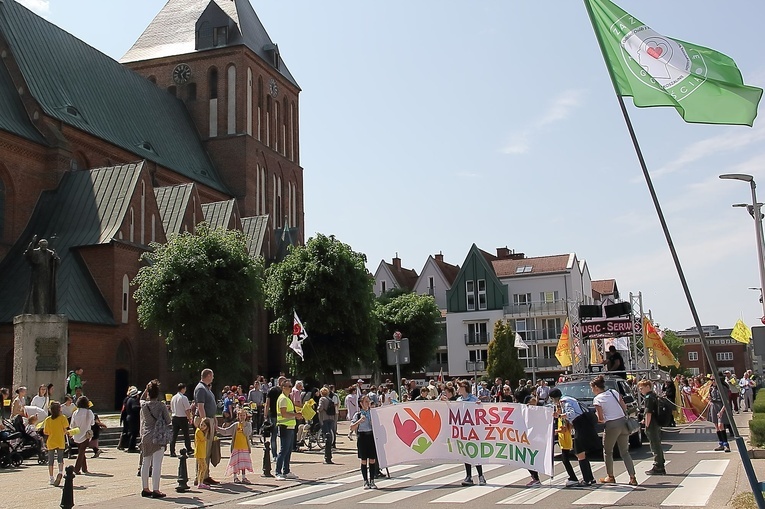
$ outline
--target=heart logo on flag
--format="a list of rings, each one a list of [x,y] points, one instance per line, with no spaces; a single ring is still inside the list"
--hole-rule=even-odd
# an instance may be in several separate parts
[[[422,454],[432,445],[440,433],[441,429],[441,418],[439,414],[431,409],[425,408],[421,409],[418,413],[410,408],[404,408],[405,412],[412,418],[403,420],[397,412],[393,419],[396,434],[400,440],[417,453]]]
[[[658,60],[664,52],[663,48],[659,46],[649,46],[646,51],[653,58]]]

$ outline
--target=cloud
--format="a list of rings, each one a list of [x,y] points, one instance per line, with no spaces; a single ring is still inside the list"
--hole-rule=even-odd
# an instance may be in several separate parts
[[[541,116],[535,120],[529,122],[530,128],[524,131],[514,133],[509,136],[507,141],[500,151],[506,154],[522,154],[528,152],[531,148],[531,139],[537,134],[544,131],[548,127],[556,124],[568,118],[574,110],[580,106],[583,102],[584,90],[570,89],[564,91],[555,98],[548,106]]]
[[[38,14],[43,15],[47,15],[50,11],[50,0],[18,0],[19,3]]]
[[[747,146],[761,141],[765,139],[765,128],[759,127],[755,127],[751,129],[743,131],[742,130],[730,131],[723,135],[705,139],[691,144],[684,149],[675,159],[657,170],[652,172],[653,177],[657,177],[678,171],[696,162],[721,153],[733,151],[741,149]]]

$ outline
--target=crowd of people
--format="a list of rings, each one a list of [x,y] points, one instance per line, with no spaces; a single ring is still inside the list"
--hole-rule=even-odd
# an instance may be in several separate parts
[[[268,438],[265,451],[272,456],[277,480],[296,479],[290,457],[320,434],[324,440],[324,463],[333,464],[340,408],[345,407],[350,424],[348,438],[355,439],[364,489],[376,489],[375,479],[380,476],[371,421],[371,409],[411,401],[505,402],[553,407],[561,459],[568,475],[567,487],[615,483],[613,451],[616,446],[628,472],[630,485],[637,484],[634,465],[628,448],[627,406],[620,392],[607,388],[602,375],[589,382],[594,396],[594,413],[541,378],[536,384],[523,378],[515,384],[497,377],[494,381],[428,379],[425,383],[404,379],[398,384],[388,380],[378,386],[361,381],[338,392],[332,384],[310,387],[300,379],[294,383],[283,374],[270,381],[259,375],[248,388],[242,385],[225,386],[218,396],[212,390],[214,372],[206,368],[190,395],[185,384],[178,384],[176,393],[165,402],[158,379],[150,381],[142,391],[132,385],[126,393],[120,418],[122,429],[118,449],[137,453],[142,497],[164,498],[160,485],[163,458],[168,448],[171,457],[177,457],[179,440],[183,441],[185,453],[195,461],[194,484],[200,489],[209,489],[221,483],[210,476],[210,465],[216,466],[220,460],[220,437],[231,438],[229,461],[224,475],[235,483],[252,484],[247,475],[253,472],[251,438],[259,433]],[[74,473],[90,473],[86,450],[93,449],[93,457],[99,457],[98,434],[104,426],[92,409],[93,404],[83,393],[82,368],[71,371],[59,402],[52,383],[39,386],[36,394],[29,399],[26,387],[18,387],[11,398],[9,389],[0,389],[0,399],[10,401],[10,420],[21,420],[29,435],[36,438],[47,455],[50,485],[60,485],[65,456],[76,454]],[[661,397],[675,404],[671,425],[704,419],[715,424],[719,443],[716,450],[730,452],[726,431],[730,426],[723,402],[728,399],[734,412],[751,410],[755,383],[748,371],[740,379],[729,371],[721,374],[722,388],[710,376],[678,377],[661,385],[627,376],[627,384],[645,399],[644,426],[655,462],[648,475],[665,475],[658,411]],[[596,481],[586,454],[599,444],[598,425],[604,426],[603,441],[606,475]],[[473,471],[475,467],[479,486],[487,483],[480,465],[465,464],[464,486],[474,486]],[[528,487],[542,486],[538,473],[532,470]],[[578,461],[582,479],[578,478],[571,461]]]

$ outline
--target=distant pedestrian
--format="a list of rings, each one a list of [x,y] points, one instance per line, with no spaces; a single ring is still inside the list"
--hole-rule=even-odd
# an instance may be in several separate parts
[[[73,441],[77,444],[78,454],[74,469],[74,473],[79,476],[82,473],[89,473],[87,466],[86,453],[89,443],[93,435],[92,427],[95,423],[95,417],[89,406],[89,401],[87,397],[81,396],[76,403],[77,409],[73,414],[70,424],[72,428],[78,430],[72,437]]]
[[[279,431],[280,447],[276,463],[276,480],[296,479],[297,477],[290,469],[290,462],[295,438],[296,418],[299,415],[294,404],[289,397],[292,386],[291,380],[283,379],[281,385],[282,389],[282,393],[277,400],[276,404],[278,413],[276,423]]]
[[[160,485],[162,462],[166,446],[168,442],[158,429],[156,423],[160,421],[164,422],[164,427],[169,427],[171,422],[171,416],[164,402],[159,400],[160,390],[160,383],[156,380],[152,380],[147,386],[146,392],[148,399],[141,408],[141,449],[143,460],[141,471],[141,477],[143,489],[141,493],[142,497],[161,498],[167,496],[159,490]],[[151,472],[152,490],[149,490],[149,478]]]
[[[171,398],[170,407],[172,418],[172,438],[170,444],[170,457],[176,457],[176,443],[179,433],[183,433],[187,455],[193,455],[193,451],[191,448],[189,426],[193,421],[193,417],[191,411],[191,405],[185,394],[187,389],[185,384],[179,383],[177,389],[177,393]]]
[[[721,389],[717,386],[716,379],[712,377],[708,395],[709,409],[708,416],[709,422],[715,424],[718,440],[718,446],[713,450],[718,451],[730,452],[726,429],[726,425],[729,424],[723,402],[724,395]]]
[[[210,489],[210,485],[206,484],[205,481],[209,475],[209,463],[207,453],[207,436],[209,432],[209,421],[205,419],[201,420],[195,432],[195,447],[194,456],[196,460],[197,474],[195,483],[199,489]]]
[[[351,423],[350,428],[357,433],[357,453],[361,463],[361,472],[364,483],[364,489],[378,489],[375,483],[376,471],[376,463],[377,457],[376,450],[372,428],[370,410],[370,401],[368,395],[361,395],[359,401],[359,405],[360,409],[351,417]]]
[[[657,418],[659,407],[658,396],[653,392],[650,380],[639,380],[638,387],[644,398],[645,404],[645,415],[644,419],[645,431],[650,444],[651,451],[654,457],[654,463],[652,468],[645,473],[649,475],[666,475],[665,463],[661,440],[661,426]]]

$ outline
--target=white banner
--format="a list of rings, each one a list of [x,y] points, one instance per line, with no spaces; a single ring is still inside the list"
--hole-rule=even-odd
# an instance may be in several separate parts
[[[371,416],[379,463],[382,469],[397,464],[431,461],[470,463],[475,465],[494,464],[507,464],[538,471],[549,475],[553,475],[553,408],[507,403],[450,402],[435,401],[417,401],[372,409]]]

